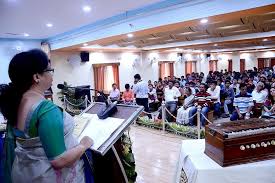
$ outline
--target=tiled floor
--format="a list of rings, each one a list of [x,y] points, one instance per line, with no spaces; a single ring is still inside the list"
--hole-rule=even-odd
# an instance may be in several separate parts
[[[131,139],[133,142],[133,151],[135,156],[136,164],[136,170],[138,174],[137,183],[172,183],[174,176],[181,145],[181,141],[185,138],[174,135],[165,133],[164,135],[161,131],[139,126],[132,125],[130,132]]]
[[[139,126],[132,124],[130,132],[131,139],[133,142],[133,151],[135,156],[136,164],[136,170],[138,174],[136,183],[172,183],[174,176],[177,163],[180,151],[181,143],[182,140],[186,139],[186,138],[171,134],[167,133],[163,134],[162,131],[157,130]],[[214,121],[215,123],[219,122],[220,123],[229,121],[229,118],[220,118]]]

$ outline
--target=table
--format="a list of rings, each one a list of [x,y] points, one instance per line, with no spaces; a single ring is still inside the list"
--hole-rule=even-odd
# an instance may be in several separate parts
[[[189,183],[238,183],[275,183],[275,159],[244,164],[240,165],[236,165],[227,167],[222,167],[210,158],[204,153],[205,146],[205,142],[204,138],[199,140],[183,140],[180,153],[176,171],[175,176],[175,182],[180,182],[180,178],[183,170],[185,173]]]

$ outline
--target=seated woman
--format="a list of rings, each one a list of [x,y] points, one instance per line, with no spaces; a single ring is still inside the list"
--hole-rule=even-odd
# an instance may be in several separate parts
[[[113,83],[112,86],[112,90],[111,90],[109,95],[110,99],[112,102],[117,101],[121,100],[120,99],[120,92],[117,88],[117,87],[116,83]]]
[[[149,109],[153,109],[151,110],[155,111],[157,110],[159,101],[158,102],[156,90],[153,86],[152,84],[148,84],[148,97]]]
[[[122,99],[123,103],[129,105],[133,104],[134,98],[134,94],[132,90],[131,91],[130,86],[129,84],[125,84],[125,91],[123,92]]]
[[[37,182],[41,183],[46,182],[83,182],[91,180],[91,176],[85,178],[86,170],[85,161],[80,159],[85,152],[93,143],[92,139],[85,137],[78,144],[78,140],[73,136],[74,122],[72,117],[50,101],[45,99],[43,94],[47,89],[51,87],[53,79],[52,75],[54,70],[49,63],[46,54],[40,50],[33,50],[20,53],[14,56],[9,65],[9,75],[11,83],[0,90],[0,109],[4,116],[8,121],[8,129],[5,144],[5,169],[5,182],[17,182],[24,183]],[[16,136],[16,148],[13,140]]]
[[[265,102],[264,104],[263,113],[264,111],[263,115],[266,116],[270,116],[275,114],[275,88],[271,88],[268,98]]]
[[[192,93],[191,89],[188,87],[184,89],[184,92],[186,97],[185,99],[182,107],[178,109],[177,113],[177,117],[176,122],[182,124],[188,124],[189,122],[189,110],[192,108],[194,100],[194,95]]]

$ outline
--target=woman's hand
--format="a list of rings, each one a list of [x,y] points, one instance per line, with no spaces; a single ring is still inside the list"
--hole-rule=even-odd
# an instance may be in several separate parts
[[[86,136],[85,136],[81,139],[80,144],[82,145],[87,149],[91,147],[94,143],[92,139],[90,137]]]

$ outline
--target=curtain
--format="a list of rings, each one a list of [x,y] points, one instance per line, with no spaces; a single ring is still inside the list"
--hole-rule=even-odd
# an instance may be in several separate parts
[[[191,74],[192,72],[192,62],[188,61],[186,62],[185,63],[185,74]]]
[[[99,67],[94,66],[93,68],[94,72],[94,77],[95,89],[98,90],[104,90],[104,76],[105,66],[97,66]]]
[[[272,68],[275,64],[275,58],[272,58],[271,61],[271,66]]]
[[[166,76],[164,76],[165,72],[165,64],[164,63],[160,63],[159,66],[159,78],[163,78],[162,79]]]
[[[166,62],[161,62],[163,63],[159,63],[159,77],[163,79],[165,77],[170,76],[174,76],[174,63]]]
[[[209,63],[209,71],[217,71],[217,60],[210,60]]]
[[[265,65],[264,63],[264,59],[262,58],[258,58],[258,69],[263,69]]]
[[[240,59],[240,72],[243,72],[245,69],[245,59]]]
[[[117,64],[113,64],[112,67],[114,82],[115,83],[116,83],[119,90],[120,87],[120,85],[119,81],[120,83],[119,78],[119,65]]]
[[[231,67],[233,67],[232,63],[232,59],[229,59],[228,62],[228,71],[232,72],[233,68]]]
[[[174,63],[169,63],[169,74],[171,77],[174,76]]]

